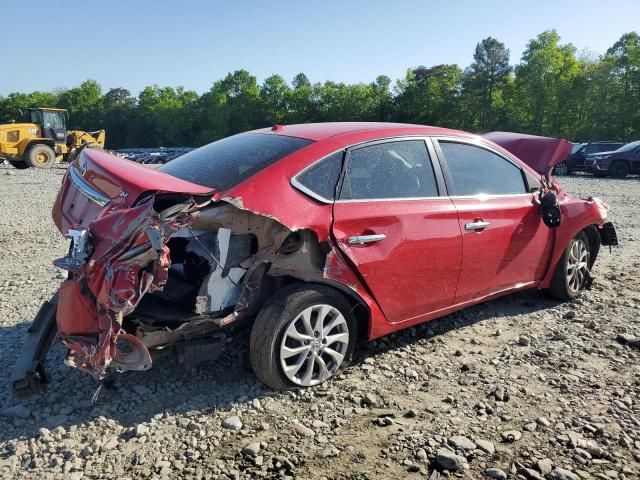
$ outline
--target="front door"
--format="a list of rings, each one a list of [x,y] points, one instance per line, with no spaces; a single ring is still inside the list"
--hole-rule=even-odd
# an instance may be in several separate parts
[[[344,175],[338,198],[334,205],[334,220],[332,233],[339,247],[355,265],[390,323],[402,322],[451,305],[454,301],[462,256],[462,243],[457,211],[451,200],[444,193],[439,166],[435,173],[431,158],[434,154],[431,145],[423,139],[408,139],[373,143],[349,150],[346,159]]]
[[[531,285],[540,280],[546,271],[552,245],[551,230],[544,224],[521,167],[516,163],[482,146],[465,142],[438,140],[439,155],[443,157],[443,169],[447,178],[447,187],[458,213],[464,252],[461,271],[455,302],[460,303],[497,292]]]

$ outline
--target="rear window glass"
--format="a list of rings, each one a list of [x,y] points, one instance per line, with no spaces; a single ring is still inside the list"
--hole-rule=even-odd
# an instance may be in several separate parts
[[[268,166],[288,155],[312,143],[310,140],[279,135],[263,134],[239,134],[211,143],[186,154],[162,166],[158,170],[174,177],[221,191],[231,188]]]

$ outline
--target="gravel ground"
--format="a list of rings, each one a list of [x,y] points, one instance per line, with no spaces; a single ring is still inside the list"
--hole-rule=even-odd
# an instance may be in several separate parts
[[[390,478],[520,478],[525,479],[640,478],[640,369],[638,365],[640,326],[640,289],[638,278],[640,264],[639,179],[615,180],[580,177],[561,178],[561,182],[571,193],[599,195],[611,205],[625,244],[611,253],[604,248],[595,268],[596,281],[592,289],[572,304],[559,304],[532,292],[508,296],[359,347],[356,363],[340,377],[318,389],[276,394],[259,384],[248,368],[247,331],[236,332],[221,359],[186,373],[171,354],[157,359],[151,372],[116,374],[92,404],[97,385],[89,376],[63,366],[63,350],[56,346],[48,358],[52,382],[47,394],[18,405],[10,404],[6,383],[27,326],[42,301],[51,295],[63,276],[50,263],[65,253],[66,245],[51,222],[50,209],[64,170],[60,168],[45,172],[16,170],[0,165],[0,365],[0,405],[5,405],[0,421],[0,478],[199,478],[228,479],[253,478],[367,479]]]

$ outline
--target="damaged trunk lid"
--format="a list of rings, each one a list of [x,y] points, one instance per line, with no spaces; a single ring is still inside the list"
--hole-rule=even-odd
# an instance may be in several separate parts
[[[111,209],[118,208],[131,207],[147,192],[157,192],[205,196],[214,194],[214,189],[176,178],[158,171],[96,149],[84,149],[75,161],[69,166],[54,205],[52,214],[55,224],[65,236],[71,226],[86,226],[95,218]]]

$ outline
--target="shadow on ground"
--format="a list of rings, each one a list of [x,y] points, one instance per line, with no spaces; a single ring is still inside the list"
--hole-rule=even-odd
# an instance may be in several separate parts
[[[51,376],[51,383],[46,394],[29,399],[21,403],[31,413],[27,419],[0,416],[0,441],[34,436],[40,428],[70,427],[87,423],[101,416],[113,420],[126,427],[148,421],[157,415],[194,412],[199,413],[230,408],[237,403],[259,398],[278,395],[261,384],[252,373],[248,361],[248,327],[231,334],[226,349],[218,359],[187,372],[171,351],[155,357],[153,368],[147,372],[112,373],[104,383],[94,404],[92,399],[100,383],[76,369],[68,368],[63,364],[64,350],[57,346],[53,347],[47,360],[47,368]],[[446,317],[396,333],[374,342],[362,342],[354,361],[356,365],[368,358],[405,346],[422,339],[428,339],[493,318],[497,315],[524,315],[555,307],[557,303],[544,299],[536,292],[522,292],[476,306]],[[25,321],[17,326],[0,328],[0,337],[5,347],[0,352],[0,363],[6,367],[1,374],[0,405],[11,401],[8,388],[8,379],[29,322]]]

